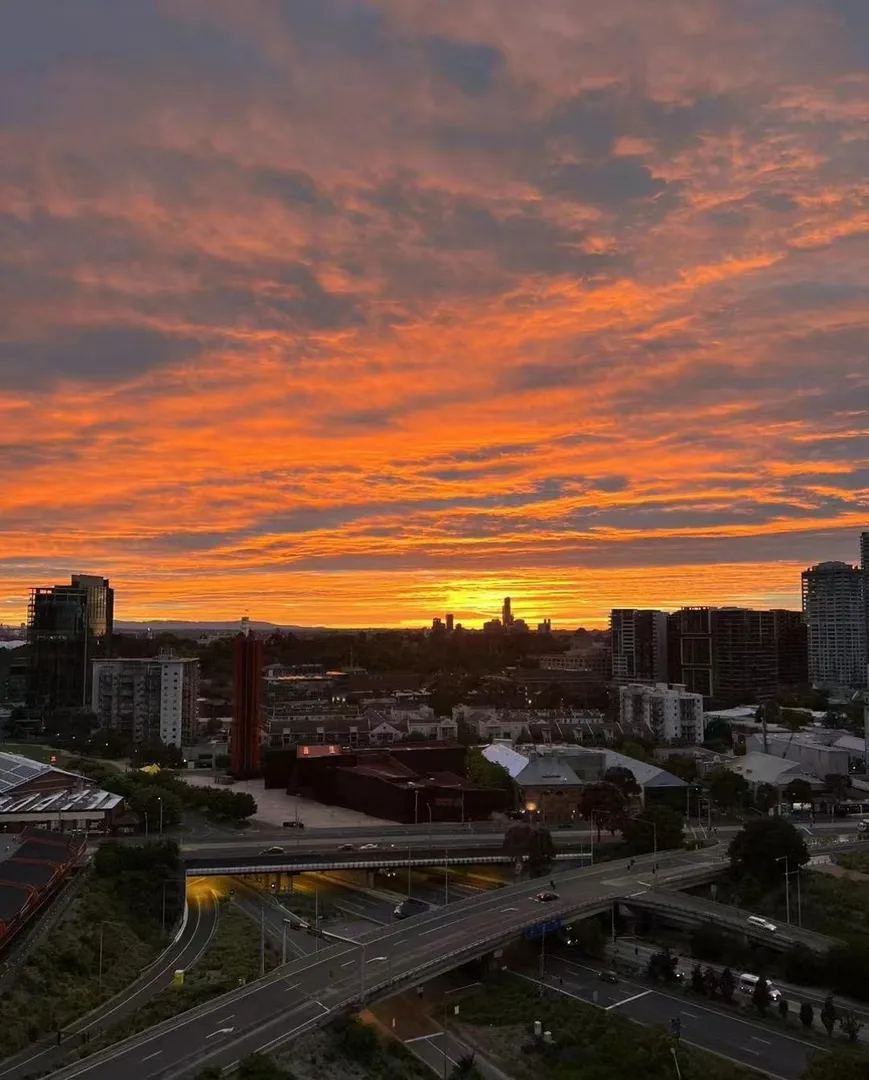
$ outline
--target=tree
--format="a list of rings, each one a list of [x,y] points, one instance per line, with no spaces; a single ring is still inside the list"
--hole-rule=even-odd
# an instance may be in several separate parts
[[[479,747],[469,747],[466,752],[465,765],[467,779],[481,787],[498,789],[506,791],[515,796],[516,786],[507,769],[501,765],[488,760]]]
[[[732,810],[744,802],[749,790],[749,784],[740,774],[724,768],[716,768],[709,773],[708,778],[710,797],[714,803],[726,810]]]
[[[831,1038],[838,1018],[832,995],[828,995],[825,999],[820,1015],[821,1022]]]
[[[733,734],[732,727],[726,720],[720,719],[712,719],[705,725],[704,738],[704,745],[713,748],[719,747],[724,748],[731,749],[733,744]]]
[[[517,823],[510,826],[505,832],[502,847],[505,852],[517,858],[527,857],[530,876],[538,876],[546,872],[555,855],[555,847],[551,834],[548,829],[524,823]]]
[[[632,771],[624,766],[614,766],[606,770],[603,780],[616,786],[627,800],[639,795],[641,790]]]
[[[723,1000],[727,1003],[731,1003],[735,994],[736,982],[730,967],[726,967],[721,973],[719,979],[718,990]]]
[[[476,1068],[476,1061],[474,1053],[470,1052],[459,1057],[455,1063],[450,1075],[451,1080],[464,1080],[475,1075],[478,1071]]]
[[[704,982],[703,971],[701,966],[698,962],[692,969],[691,976],[691,989],[696,993],[705,995],[706,989]]]
[[[833,946],[828,953],[826,967],[826,984],[837,992],[865,1000],[867,996],[866,973],[869,969],[869,944],[862,938],[855,938],[847,944]]]
[[[813,1025],[814,1015],[814,1011],[812,1005],[808,1002],[803,1002],[800,1006],[799,1017],[801,1023],[806,1030],[810,1029]]]
[[[239,1080],[290,1080],[290,1074],[262,1054],[253,1054],[241,1060],[236,1075]]]
[[[783,1021],[787,1022],[790,1007],[788,1002],[783,995],[779,999],[777,1005],[778,1012]]]
[[[850,1010],[845,1010],[839,1017],[839,1027],[850,1043],[855,1043],[863,1026],[858,1020],[854,1012]]]
[[[793,803],[811,803],[813,798],[813,793],[812,788],[809,782],[800,778],[795,778],[788,783],[784,793],[787,799]]]
[[[669,756],[664,764],[666,771],[674,775],[688,783],[692,783],[697,779],[698,773],[697,762],[694,756],[689,754],[680,754]]]
[[[754,801],[756,808],[765,814],[779,803],[777,790],[772,784],[766,783],[760,783],[756,791]]]
[[[657,847],[658,852],[682,847],[684,823],[681,814],[666,806],[650,806],[643,813],[627,820],[622,827],[623,838],[632,854],[641,854],[651,852]]]
[[[624,819],[627,804],[624,794],[613,783],[597,782],[584,786],[581,790],[578,804],[580,815],[586,820],[592,821],[597,830],[597,838],[600,842],[602,828],[606,827],[613,831],[621,827]]]
[[[710,997],[714,997],[718,994],[720,980],[718,972],[713,967],[707,967],[703,972],[703,985],[705,994]]]
[[[633,740],[627,740],[620,744],[618,749],[624,756],[639,761],[644,762],[648,761],[649,756],[643,745]]]
[[[852,1048],[838,1047],[826,1053],[821,1053],[813,1056],[801,1076],[801,1080],[869,1080],[869,1058]]]
[[[764,976],[760,976],[752,994],[752,1002],[760,1015],[764,1016],[769,1005],[772,999],[769,983]]]
[[[675,982],[677,977],[677,959],[671,952],[668,946],[660,951],[651,955],[647,965],[647,976],[654,981],[662,980],[667,983]]]
[[[788,869],[792,871],[808,863],[809,854],[802,836],[791,823],[780,817],[772,817],[752,821],[745,825],[731,842],[728,850],[732,868],[741,877],[750,876],[763,885],[770,886],[781,881],[783,874],[783,863],[776,861],[787,858]]]
[[[850,779],[848,775],[842,774],[826,774],[824,778],[825,787],[827,791],[837,802],[846,798],[850,788]]]
[[[147,815],[149,829],[150,833],[158,833],[162,812],[162,823],[165,828],[179,824],[181,817],[182,805],[180,800],[173,792],[161,787],[141,785],[131,793],[128,799],[129,807],[138,814]]]
[[[726,937],[721,930],[713,924],[709,923],[696,928],[691,934],[691,955],[701,960],[715,962],[723,958],[727,945]]]

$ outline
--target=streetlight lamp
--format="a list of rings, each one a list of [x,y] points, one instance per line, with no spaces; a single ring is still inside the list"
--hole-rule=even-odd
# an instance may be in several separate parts
[[[110,919],[105,919],[101,921],[99,929],[99,950],[98,973],[98,988],[100,992],[102,988],[103,960],[104,934],[104,926],[107,924],[112,924],[123,927],[118,921]]]
[[[789,867],[789,858],[787,855],[779,857],[774,860],[778,863],[784,862],[785,866],[786,901],[786,921],[788,925],[791,922],[790,915],[790,907],[789,880],[790,876]]]
[[[282,965],[286,965],[287,961],[287,929],[290,924],[291,926],[291,920],[287,918],[283,918],[282,937]]]

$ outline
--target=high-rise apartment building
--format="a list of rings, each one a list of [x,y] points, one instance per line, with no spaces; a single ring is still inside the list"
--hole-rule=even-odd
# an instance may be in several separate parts
[[[684,686],[668,686],[665,682],[654,686],[633,684],[619,687],[619,701],[620,723],[636,727],[644,725],[651,729],[657,741],[687,745],[701,744],[704,737],[704,721],[703,698],[700,694],[688,692]]]
[[[842,562],[825,562],[809,568],[802,575],[803,608],[808,628],[809,677],[813,685],[821,687],[859,688],[866,685],[866,660],[867,644],[866,605],[863,570]]]
[[[31,591],[27,634],[30,668],[27,704],[48,714],[57,710],[86,707],[90,700],[90,666],[95,656],[103,652],[113,630],[113,592],[107,579],[83,575],[73,575],[71,584],[36,588]]]
[[[775,628],[778,671],[778,684],[780,688],[803,686],[809,682],[808,669],[808,634],[806,622],[802,612],[786,609],[774,609]]]
[[[181,658],[168,655],[161,655],[155,658],[132,658],[97,660],[93,663],[92,688],[92,708],[102,728],[114,730],[125,735],[133,742],[158,742],[179,747],[191,744],[195,738],[198,710],[199,682],[199,662],[197,658]]]
[[[236,778],[247,778],[259,775],[261,770],[262,720],[261,712],[262,692],[263,644],[251,633],[240,633],[234,640],[234,662],[233,713],[230,740],[231,771]]]
[[[869,666],[869,531],[863,531],[860,538],[860,566],[863,577],[865,624],[864,636],[866,645],[866,661]]]
[[[511,603],[511,597],[505,597],[503,601],[502,610],[502,623],[505,628],[510,628],[514,622],[514,618],[512,614]]]
[[[668,682],[668,615],[663,611],[640,609],[612,609],[610,623],[612,655],[612,678],[615,683],[637,682],[664,683]]]
[[[679,668],[682,682],[689,691],[708,697],[746,702],[774,697],[779,687],[778,650],[774,612],[739,608],[685,608],[678,612]]]

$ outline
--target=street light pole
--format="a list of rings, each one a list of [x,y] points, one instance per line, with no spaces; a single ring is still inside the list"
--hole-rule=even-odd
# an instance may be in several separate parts
[[[449,851],[445,850],[444,868],[445,874],[445,907],[449,902],[449,875],[448,852]]]
[[[159,804],[159,836],[162,837],[163,827],[163,802],[162,797],[157,796],[157,800]]]
[[[786,901],[786,921],[789,926],[790,924],[790,904],[789,881],[790,877],[789,868],[789,856],[783,856],[776,859],[776,863],[784,862],[785,866]]]
[[[265,976],[265,929],[264,908],[261,907],[261,923],[260,928],[261,932],[260,939],[260,977]]]
[[[149,832],[149,821],[147,811],[143,811],[145,822],[145,843],[148,844]]]

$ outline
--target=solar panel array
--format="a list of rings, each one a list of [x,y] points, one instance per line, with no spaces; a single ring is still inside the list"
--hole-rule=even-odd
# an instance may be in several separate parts
[[[0,752],[0,793],[9,792],[23,783],[50,771],[51,767],[16,754]]]

